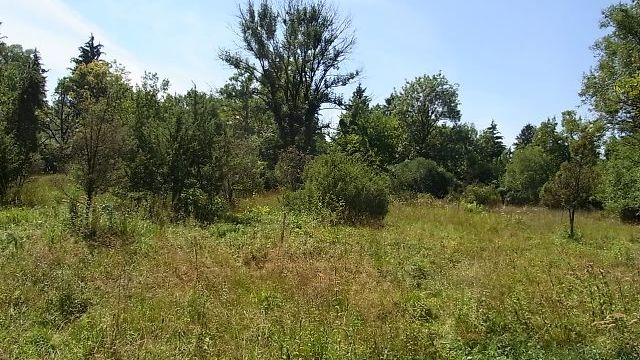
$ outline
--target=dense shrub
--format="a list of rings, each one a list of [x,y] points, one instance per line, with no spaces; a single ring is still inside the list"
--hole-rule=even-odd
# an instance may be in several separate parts
[[[501,202],[500,192],[495,187],[491,186],[483,185],[471,185],[466,187],[463,196],[463,200],[467,203],[480,205],[490,207],[498,206]]]
[[[457,182],[454,176],[435,163],[434,161],[420,158],[406,161],[392,167],[393,181],[393,188],[395,192],[400,193],[404,192],[427,193],[439,198],[444,198],[457,187]]]
[[[342,220],[353,222],[372,220],[379,220],[385,217],[388,211],[389,201],[389,183],[388,179],[363,163],[340,153],[322,155],[309,162],[305,168],[304,177],[304,187],[292,197],[290,203],[302,203],[313,208],[317,203],[321,207],[334,213]]]
[[[279,185],[291,189],[297,189],[303,182],[303,176],[306,160],[306,156],[301,152],[295,148],[291,147],[282,153],[279,158],[277,165],[276,163],[274,174]]]
[[[181,218],[191,217],[202,223],[212,223],[224,215],[227,209],[224,201],[218,196],[209,196],[202,190],[195,188],[194,189],[190,189],[182,193],[173,205],[176,215]]]

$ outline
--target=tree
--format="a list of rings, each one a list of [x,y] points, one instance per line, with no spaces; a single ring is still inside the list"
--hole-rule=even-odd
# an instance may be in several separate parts
[[[609,30],[609,33],[602,37],[594,44],[593,49],[598,59],[596,66],[584,77],[581,95],[599,115],[603,117],[611,127],[621,133],[635,132],[640,130],[640,93],[638,89],[640,85],[640,38],[640,1],[612,5],[603,11],[603,18],[600,24],[601,29]]]
[[[521,149],[532,143],[534,139],[536,130],[535,126],[531,124],[526,124],[521,130],[517,137],[515,138],[514,149],[517,150]]]
[[[473,168],[474,172],[473,178],[478,182],[488,184],[493,182],[497,182],[504,173],[506,164],[504,155],[507,149],[503,142],[503,138],[498,130],[496,122],[492,121],[489,127],[482,131],[477,139],[475,149],[477,156],[477,162]]]
[[[602,165],[602,180],[600,188],[600,194],[606,208],[615,213],[624,221],[635,222],[640,222],[640,135],[634,134],[620,138],[611,138],[608,142],[606,148],[606,160]]]
[[[532,144],[534,146],[540,147],[548,157],[549,162],[554,174],[559,170],[561,164],[570,159],[570,151],[565,137],[557,129],[558,124],[555,117],[542,122],[538,127],[535,133]],[[576,113],[568,112],[563,112],[563,118],[569,114],[573,114],[574,117]]]
[[[97,61],[87,64],[80,64],[74,71],[69,81],[70,91],[70,96],[74,99],[78,113],[78,127],[73,142],[73,150],[76,167],[76,176],[86,196],[86,213],[89,222],[95,196],[109,188],[117,178],[121,157],[125,148],[125,125],[127,121],[127,102],[130,89],[123,77],[121,69],[113,68],[107,63],[103,61]]]
[[[7,45],[0,38],[0,157],[4,163],[0,165],[0,201],[5,199],[9,187],[20,184],[28,174],[29,167],[32,162],[32,155],[38,150],[37,132],[40,114],[45,104],[45,71],[42,67],[40,56],[37,50],[25,50],[19,45]]]
[[[591,123],[585,122],[575,116],[575,112],[564,112],[563,117],[563,123],[564,133],[570,146],[571,154],[570,160],[562,164],[557,174],[542,188],[541,195],[542,202],[546,205],[552,207],[562,207],[568,211],[569,219],[569,236],[574,239],[575,231],[574,226],[576,210],[587,206],[594,196],[598,182],[595,167],[599,157],[598,150],[604,129],[601,123],[595,122]]]
[[[461,113],[459,109],[458,86],[449,82],[442,73],[431,76],[422,76],[406,83],[399,93],[394,93],[388,101],[391,111],[396,114],[403,125],[406,133],[412,157],[419,157],[430,158],[431,154],[427,144],[438,123],[445,121],[455,124],[460,121]]]
[[[505,175],[503,181],[503,186],[507,192],[507,199],[510,203],[521,204],[536,203],[539,199],[539,194],[541,189],[548,180],[557,172],[557,168],[553,165],[549,155],[540,146],[530,145],[526,147],[515,151],[511,160],[507,165]]]
[[[4,201],[10,186],[15,183],[21,174],[21,164],[20,157],[18,153],[18,148],[15,143],[12,136],[7,133],[4,128],[4,124],[0,121],[0,203]]]
[[[67,164],[71,156],[71,149],[72,141],[76,131],[78,123],[78,112],[76,111],[75,104],[69,95],[69,91],[68,87],[69,77],[60,79],[53,94],[52,101],[47,111],[40,124],[40,129],[43,147],[42,152],[46,170],[52,172],[61,171]]]
[[[461,123],[450,125],[443,123],[435,128],[432,135],[429,140],[427,145],[430,150],[431,159],[448,171],[456,176],[459,181],[469,183],[477,182],[477,165],[479,161],[476,149],[477,143],[478,132],[473,125],[469,124]]]
[[[40,56],[37,50],[25,50],[19,45],[10,45],[0,54],[2,67],[1,90],[3,94],[3,117],[6,122],[6,131],[12,134],[23,157],[27,157],[36,152],[38,144],[37,133],[39,122],[39,112],[45,107],[45,98],[46,72],[42,67]]]
[[[317,136],[322,130],[318,115],[324,104],[340,105],[342,100],[335,90],[350,83],[358,76],[358,72],[340,73],[339,69],[355,45],[355,39],[351,32],[350,19],[341,17],[338,11],[322,0],[284,0],[277,6],[265,0],[258,5],[251,1],[239,9],[239,30],[241,37],[241,50],[236,53],[226,50],[220,53],[221,59],[233,68],[253,78],[259,85],[259,96],[272,114],[277,127],[281,150],[293,146],[305,153],[314,153]]]
[[[101,43],[95,44],[95,39],[93,34],[91,34],[89,39],[84,45],[79,47],[78,49],[80,53],[78,57],[74,58],[71,60],[75,65],[76,68],[82,64],[87,65],[92,62],[100,60],[100,57],[105,54],[102,51],[103,46]]]
[[[366,94],[366,89],[358,85],[346,107],[346,112],[341,116],[335,141],[342,151],[348,154],[360,157],[370,165],[380,169],[397,162],[402,140],[402,133],[400,125],[395,116],[385,114],[383,110],[378,106],[370,108],[370,98]]]

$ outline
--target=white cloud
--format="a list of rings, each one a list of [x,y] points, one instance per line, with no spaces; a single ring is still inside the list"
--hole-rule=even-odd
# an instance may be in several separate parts
[[[142,64],[137,57],[111,40],[106,32],[82,17],[78,12],[59,0],[0,0],[0,20],[2,24],[0,31],[7,38],[6,42],[20,44],[26,48],[36,48],[41,52],[45,68],[49,69],[48,78],[48,87],[51,91],[59,78],[68,74],[68,69],[71,65],[70,59],[79,53],[77,48],[88,40],[89,34],[93,33],[108,50],[109,59],[116,59],[125,66],[130,73],[132,79],[139,79],[144,72]]]

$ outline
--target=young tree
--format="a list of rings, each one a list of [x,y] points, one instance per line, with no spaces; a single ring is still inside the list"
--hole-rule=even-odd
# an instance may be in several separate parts
[[[107,63],[103,61],[96,61],[88,64],[80,64],[74,71],[69,81],[70,91],[70,96],[74,99],[78,113],[78,127],[73,142],[73,152],[77,168],[76,175],[86,195],[86,202],[87,220],[90,220],[94,197],[109,188],[117,178],[125,143],[125,126],[128,114],[127,104],[130,88],[118,68],[114,69]]]
[[[575,231],[574,226],[576,210],[587,206],[594,196],[598,182],[598,177],[595,169],[599,155],[598,151],[604,128],[602,124],[597,122],[589,123],[577,118],[575,112],[564,112],[563,117],[563,123],[564,133],[570,146],[571,154],[570,160],[562,164],[558,172],[543,188],[541,192],[541,199],[544,204],[551,207],[562,207],[568,211],[569,219],[569,236],[574,239]]]
[[[314,153],[317,137],[321,132],[318,114],[324,104],[340,105],[342,101],[336,90],[352,82],[357,77],[358,71],[343,73],[338,70],[355,46],[355,39],[351,32],[350,19],[341,17],[337,10],[322,0],[284,0],[277,5],[265,0],[258,5],[251,1],[239,10],[239,28],[242,44],[239,54],[226,50],[220,53],[221,59],[235,69],[250,76],[259,84],[259,96],[273,115],[282,149],[294,146],[306,153]]]
[[[459,109],[458,86],[449,82],[442,73],[431,76],[423,76],[406,83],[401,92],[392,94],[389,102],[391,111],[397,115],[404,127],[411,152],[413,157],[419,157],[430,158],[431,152],[427,145],[430,137],[438,124],[445,121],[455,124],[460,121],[461,113]]]

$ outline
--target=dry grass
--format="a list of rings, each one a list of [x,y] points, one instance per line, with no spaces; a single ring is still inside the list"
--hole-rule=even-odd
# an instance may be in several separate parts
[[[109,247],[92,247],[66,227],[66,213],[60,205],[0,210],[0,358],[319,358],[417,358],[636,359],[640,354],[640,235],[637,227],[623,225],[599,213],[578,215],[579,241],[570,241],[563,236],[564,214],[538,209],[509,208],[475,214],[456,205],[426,200],[394,204],[383,228],[333,226],[292,215],[281,243],[281,212],[275,195],[254,198],[242,206],[245,224],[220,224],[203,229],[192,224],[160,226],[129,214],[125,245]]]

